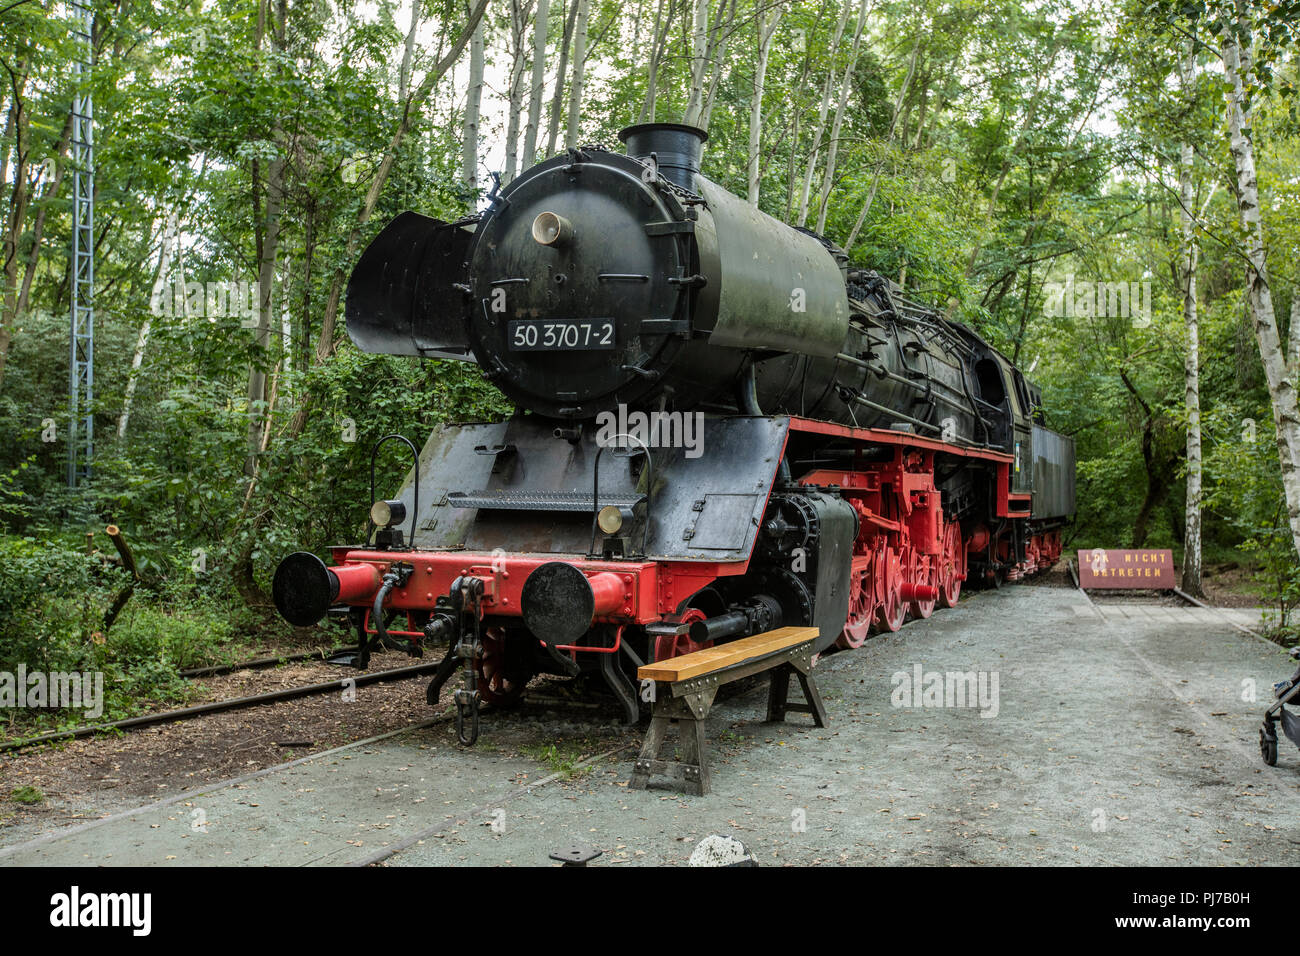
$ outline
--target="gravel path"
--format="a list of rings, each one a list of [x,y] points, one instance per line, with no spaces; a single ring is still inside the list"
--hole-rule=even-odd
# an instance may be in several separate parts
[[[684,864],[697,840],[711,833],[733,833],[765,864],[1293,865],[1300,862],[1300,753],[1285,740],[1278,768],[1264,767],[1255,736],[1271,683],[1291,673],[1283,652],[1232,627],[1222,615],[1164,607],[1155,599],[1122,616],[1093,608],[1078,591],[1021,585],[978,595],[854,652],[829,656],[815,671],[832,723],[820,731],[797,713],[783,725],[762,724],[763,687],[718,703],[710,720],[714,792],[706,798],[626,788],[639,735],[582,713],[541,712],[539,707],[485,717],[483,742],[470,752],[456,747],[446,723],[308,758],[289,768],[25,844],[20,828],[1,834],[0,864],[332,864],[363,862],[402,847],[385,865],[543,864],[551,851],[579,841],[605,851],[595,865]],[[948,673],[973,673],[974,701],[924,694]],[[903,698],[919,675],[916,696]]]

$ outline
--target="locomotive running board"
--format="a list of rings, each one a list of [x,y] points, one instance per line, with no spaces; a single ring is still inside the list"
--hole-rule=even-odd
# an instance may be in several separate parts
[[[447,495],[447,504],[453,508],[478,508],[495,510],[577,512],[590,514],[598,510],[592,492],[502,492],[480,491],[471,493],[453,492]],[[599,497],[599,506],[633,507],[644,500],[644,496],[631,494],[617,495],[602,493]]]

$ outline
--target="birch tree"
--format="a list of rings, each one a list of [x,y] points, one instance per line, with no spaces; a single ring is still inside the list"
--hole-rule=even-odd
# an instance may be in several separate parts
[[[655,119],[658,76],[663,57],[667,44],[667,36],[673,22],[674,0],[657,0],[655,21],[652,38],[652,47],[646,69],[647,73],[646,92],[637,119],[638,123],[651,122]]]
[[[818,217],[815,232],[824,233],[829,206],[829,198],[833,187],[843,120],[860,52],[868,5],[868,0],[861,0],[851,51],[840,84],[840,90],[832,127],[823,177]]]
[[[518,152],[519,129],[522,110],[522,86],[524,72],[527,22],[532,0],[510,0],[510,38],[511,66],[509,72],[507,128],[505,142],[505,168],[502,174],[502,183],[508,183],[514,178],[519,167]]]
[[[825,131],[832,89],[837,71],[836,66],[839,44],[846,26],[851,6],[851,0],[844,0],[836,29],[830,47],[829,57],[830,61],[823,84],[818,105],[818,117],[813,132],[813,146],[807,162],[800,196],[796,225],[803,227],[807,220],[812,183]]]
[[[709,0],[695,0],[693,11],[693,25],[691,59],[691,82],[687,103],[682,122],[687,125],[696,126],[703,112],[703,94],[709,36]]]
[[[549,0],[537,0],[535,15],[532,74],[528,117],[526,126],[521,171],[531,167],[537,160],[537,142],[545,80],[546,57],[549,23]]]
[[[720,81],[725,72],[724,67],[728,42],[734,30],[737,7],[737,0],[725,0],[720,7],[720,16],[718,28],[714,31],[707,62],[716,65],[712,73],[702,110],[694,125],[706,130],[708,129]]]
[[[747,198],[750,206],[758,207],[761,181],[761,154],[763,103],[767,68],[772,44],[783,13],[778,5],[769,15],[760,14],[757,21],[758,54],[755,69],[752,92],[747,159]]]
[[[576,17],[574,30],[572,74],[565,143],[567,149],[575,149],[578,144],[580,117],[587,52],[588,26],[590,0],[576,0]]]
[[[412,0],[412,9],[410,25],[406,37],[403,53],[403,57],[399,71],[399,99],[405,100],[408,88],[422,6],[422,0]]]
[[[549,109],[546,156],[555,155],[561,118],[564,114],[566,77],[578,9],[578,4],[574,2],[569,4],[561,43],[552,98]]]
[[[267,164],[265,178],[260,173],[260,160],[254,159],[251,167],[254,220],[257,224],[256,239],[258,269],[257,280],[258,303],[254,339],[257,350],[249,368],[247,398],[249,454],[244,468],[250,478],[255,472],[261,432],[261,419],[266,400],[265,354],[269,345],[272,316],[275,269],[282,227],[281,212],[284,205],[288,146],[281,121],[278,117],[272,123],[270,140],[277,145],[276,155]],[[271,21],[271,41],[279,54],[286,50],[287,3],[283,0],[275,5]],[[259,0],[259,16],[254,48],[259,54],[262,49],[264,23],[261,0]]]
[[[124,438],[127,430],[138,379],[151,331],[151,312],[146,312],[137,336],[137,341],[124,393],[122,409],[118,419],[117,434],[119,439]],[[159,296],[170,295],[170,290],[166,282],[174,249],[179,246],[179,226],[177,218],[174,214],[163,228],[158,261],[155,271],[153,291],[150,306],[159,300]]]
[[[12,334],[17,318],[17,275],[20,258],[20,241],[24,231],[28,207],[31,197],[31,184],[29,180],[30,157],[27,133],[30,125],[30,110],[24,95],[26,78],[24,65],[20,62],[15,69],[5,62],[12,95],[9,117],[9,124],[13,131],[14,149],[11,157],[13,177],[3,235],[0,239],[0,255],[4,289],[0,312],[0,385],[3,383]],[[9,169],[8,161],[4,168]]]
[[[1197,269],[1199,254],[1193,214],[1193,171],[1194,147],[1188,140],[1182,144],[1180,152],[1180,202],[1182,253],[1183,313],[1185,332],[1185,360],[1184,364],[1186,432],[1186,486],[1184,552],[1181,580],[1182,590],[1196,596],[1202,595],[1201,501],[1202,489],[1201,415],[1199,387],[1199,335],[1197,281]],[[1195,100],[1195,75],[1196,57],[1194,40],[1189,40],[1180,71],[1181,86],[1190,110]]]
[[[482,93],[484,84],[486,19],[481,17],[475,28],[470,41],[470,62],[462,150],[462,180],[468,189],[476,191],[478,184],[479,127]]]
[[[1269,393],[1276,427],[1276,437],[1288,518],[1295,548],[1300,555],[1300,410],[1297,406],[1296,380],[1283,349],[1274,307],[1264,241],[1253,143],[1249,135],[1252,107],[1246,97],[1243,78],[1251,69],[1253,36],[1245,15],[1245,2],[1238,0],[1235,9],[1237,16],[1222,34],[1221,51],[1224,73],[1228,85],[1227,106],[1230,146],[1236,178],[1236,195],[1238,214],[1243,231],[1243,251],[1246,262],[1246,297]]]

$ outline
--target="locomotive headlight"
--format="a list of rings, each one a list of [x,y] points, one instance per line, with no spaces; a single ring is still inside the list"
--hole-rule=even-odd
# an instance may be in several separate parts
[[[608,535],[613,535],[622,529],[626,519],[631,518],[631,510],[615,505],[608,505],[600,509],[597,516],[597,524],[601,531]]]
[[[557,246],[565,244],[573,237],[573,227],[571,222],[558,214],[548,211],[540,213],[534,220],[531,229],[532,236],[537,243],[547,246]]]
[[[406,519],[406,506],[401,500],[380,500],[375,502],[370,510],[370,517],[375,526],[385,528],[400,524]]]

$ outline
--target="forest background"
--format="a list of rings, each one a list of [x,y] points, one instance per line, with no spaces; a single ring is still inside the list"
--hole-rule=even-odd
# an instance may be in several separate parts
[[[352,538],[365,517],[371,444],[393,430],[419,443],[440,423],[508,415],[511,406],[468,364],[366,355],[350,344],[341,316],[346,277],[363,247],[390,218],[408,209],[450,220],[475,211],[496,172],[503,183],[555,152],[590,143],[615,144],[621,126],[658,119],[707,128],[706,174],[780,220],[817,230],[921,299],[971,324],[1041,384],[1049,424],[1077,441],[1079,514],[1068,547],[1172,547],[1189,591],[1215,581],[1274,609],[1268,625],[1290,642],[1300,593],[1300,426],[1295,386],[1300,366],[1300,132],[1295,89],[1298,3],[1000,0],[374,0],[93,0],[93,65],[80,75],[73,6],[53,0],[0,0],[0,664],[0,669],[108,670],[110,717],[187,695],[179,669],[281,641],[266,595],[270,572],[283,554]],[[95,109],[95,301],[94,460],[89,478],[67,487],[73,98],[91,92]],[[102,530],[111,521],[127,534],[141,580],[110,626],[105,617],[129,582]],[[381,481],[393,482],[406,466],[394,446],[381,461]]]

